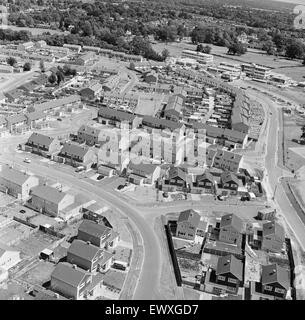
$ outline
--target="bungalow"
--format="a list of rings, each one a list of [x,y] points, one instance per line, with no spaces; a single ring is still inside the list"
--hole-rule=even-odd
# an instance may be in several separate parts
[[[218,258],[216,269],[210,268],[205,276],[204,291],[214,294],[219,295],[228,293],[231,294],[238,294],[239,289],[243,284],[243,262],[232,255],[227,255]]]
[[[38,186],[39,182],[38,178],[32,175],[29,175],[23,172],[16,170],[11,167],[7,166],[2,166],[0,173],[0,185],[1,191],[5,192],[15,197],[23,200],[28,198],[30,194],[30,190],[34,187]]]
[[[107,248],[114,248],[117,244],[119,238],[119,234],[113,231],[113,229],[103,224],[98,224],[93,221],[85,219],[78,228],[78,232],[77,239],[87,242],[89,241],[92,244],[100,248],[105,248],[107,251]]]
[[[201,175],[197,175],[195,180],[196,181],[192,182],[191,189],[191,193],[201,193],[199,194],[206,193],[214,193],[216,189],[216,185],[214,176],[208,171],[206,171]]]
[[[82,146],[69,142],[68,142],[63,145],[63,147],[58,155],[58,160],[71,165],[75,167],[83,165],[87,168],[89,168],[95,160],[95,156],[94,151],[86,146]]]
[[[239,181],[238,177],[234,174],[230,172],[226,171],[221,174],[221,179],[220,177],[221,182],[221,186],[223,189],[227,189],[233,191],[230,193],[234,194],[237,194],[237,192],[239,185]]]
[[[25,145],[29,148],[31,152],[46,156],[54,153],[60,150],[60,143],[57,138],[55,138],[38,133],[34,132],[29,138]]]
[[[185,171],[178,167],[171,167],[169,171],[167,173],[165,178],[162,182],[162,191],[172,192],[179,191],[187,191],[191,182],[191,177],[189,177]]]
[[[222,216],[220,224],[219,240],[226,243],[234,244],[238,244],[240,241],[242,236],[243,228],[243,221],[237,216],[233,214],[227,214],[223,216]]]
[[[180,213],[177,223],[176,235],[177,237],[189,240],[194,240],[197,233],[197,231],[200,221],[200,215],[195,211],[191,209],[187,210]]]
[[[137,128],[141,122],[141,118],[133,114],[127,112],[121,111],[106,107],[101,107],[98,112],[98,122],[107,125],[116,126],[114,127],[120,128],[120,127],[122,123],[126,123],[128,124],[130,129]]]
[[[287,294],[290,288],[289,274],[288,270],[274,263],[274,264],[262,266],[262,271],[261,278],[260,282],[250,282],[251,300],[282,300],[287,298]]]
[[[68,250],[67,255],[67,262],[74,264],[83,269],[90,272],[100,271],[107,272],[111,266],[113,254],[87,242],[75,239],[72,243]]]
[[[57,292],[66,297],[77,300],[81,300],[85,299],[85,296],[88,288],[92,282],[92,275],[88,272],[76,267],[76,265],[72,265],[67,263],[60,262],[56,266],[51,276],[51,289],[56,292]]]
[[[284,244],[285,240],[285,232],[283,227],[279,224],[273,221],[271,222],[267,222],[263,224],[262,241],[262,249],[266,251],[276,252],[280,253],[283,249]]]
[[[135,164],[131,161],[127,169],[128,177],[128,181],[137,185],[148,184],[152,185],[153,184],[159,179],[161,173],[161,169],[158,165],[150,164],[145,163]]]
[[[32,188],[31,193],[32,198],[28,202],[29,206],[35,210],[55,217],[59,216],[61,212],[69,206],[73,204],[76,198],[72,195],[58,190],[58,189],[47,186],[39,186]]]

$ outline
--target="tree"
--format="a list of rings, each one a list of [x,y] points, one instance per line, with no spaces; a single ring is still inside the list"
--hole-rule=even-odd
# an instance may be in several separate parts
[[[58,86],[63,80],[64,82],[64,75],[62,71],[58,70],[56,74],[57,78],[57,82]]]
[[[304,54],[304,45],[299,41],[294,41],[286,47],[286,56],[291,59],[302,58]]]
[[[241,43],[239,42],[235,42],[229,46],[228,50],[228,54],[238,55],[242,55],[246,53],[247,51],[247,47]]]
[[[7,62],[10,66],[14,66],[17,62],[17,60],[13,57],[9,57],[7,58]]]
[[[57,77],[55,73],[53,72],[52,72],[48,79],[48,81],[52,84],[53,84],[57,81]]]
[[[161,54],[164,61],[165,60],[169,57],[169,51],[166,49],[164,49]]]
[[[276,51],[275,45],[272,40],[268,40],[263,43],[262,50],[266,51],[268,55],[273,55],[277,52]]]
[[[25,64],[23,66],[23,71],[30,71],[32,67],[32,66],[30,62],[25,62]]]
[[[45,68],[44,61],[42,60],[40,60],[39,67],[42,73],[43,73],[47,70]]]
[[[205,54],[210,54],[210,53],[212,49],[209,45],[203,46],[202,44],[198,44],[196,50],[198,52],[207,53]]]

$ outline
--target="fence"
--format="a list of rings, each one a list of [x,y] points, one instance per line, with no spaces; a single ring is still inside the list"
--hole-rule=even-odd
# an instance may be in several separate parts
[[[178,263],[175,251],[169,226],[167,224],[163,227],[165,227],[165,230],[167,238],[169,249],[173,264],[176,281],[178,286],[181,287],[182,283],[182,279]]]
[[[295,265],[294,261],[292,248],[291,244],[291,240],[288,238],[285,239],[287,249],[287,253],[289,261],[290,269],[290,285],[292,289],[291,290],[291,296],[293,300],[296,300],[296,290],[294,285],[295,281],[295,275],[294,271],[295,269]]]

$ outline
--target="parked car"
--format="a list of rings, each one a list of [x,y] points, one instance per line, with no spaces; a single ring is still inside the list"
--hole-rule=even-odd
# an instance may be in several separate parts
[[[168,196],[168,192],[163,192],[163,196],[164,198],[168,198],[169,194]]]
[[[86,169],[85,168],[84,166],[80,166],[76,168],[75,172],[82,172]]]
[[[31,160],[29,158],[25,158],[24,161],[26,163],[31,163]]]
[[[19,212],[23,214],[27,213],[26,212],[25,210],[21,209]]]
[[[62,119],[61,118],[57,118],[57,121],[62,121]]]
[[[119,185],[117,188],[117,190],[120,190],[124,188],[126,186],[124,185]]]
[[[97,178],[97,180],[101,180],[106,177],[102,175],[99,175]]]

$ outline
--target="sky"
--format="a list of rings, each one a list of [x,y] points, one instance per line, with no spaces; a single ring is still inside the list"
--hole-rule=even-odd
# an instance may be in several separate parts
[[[297,4],[301,4],[305,5],[305,0],[272,0],[275,1],[284,2],[288,3]]]

